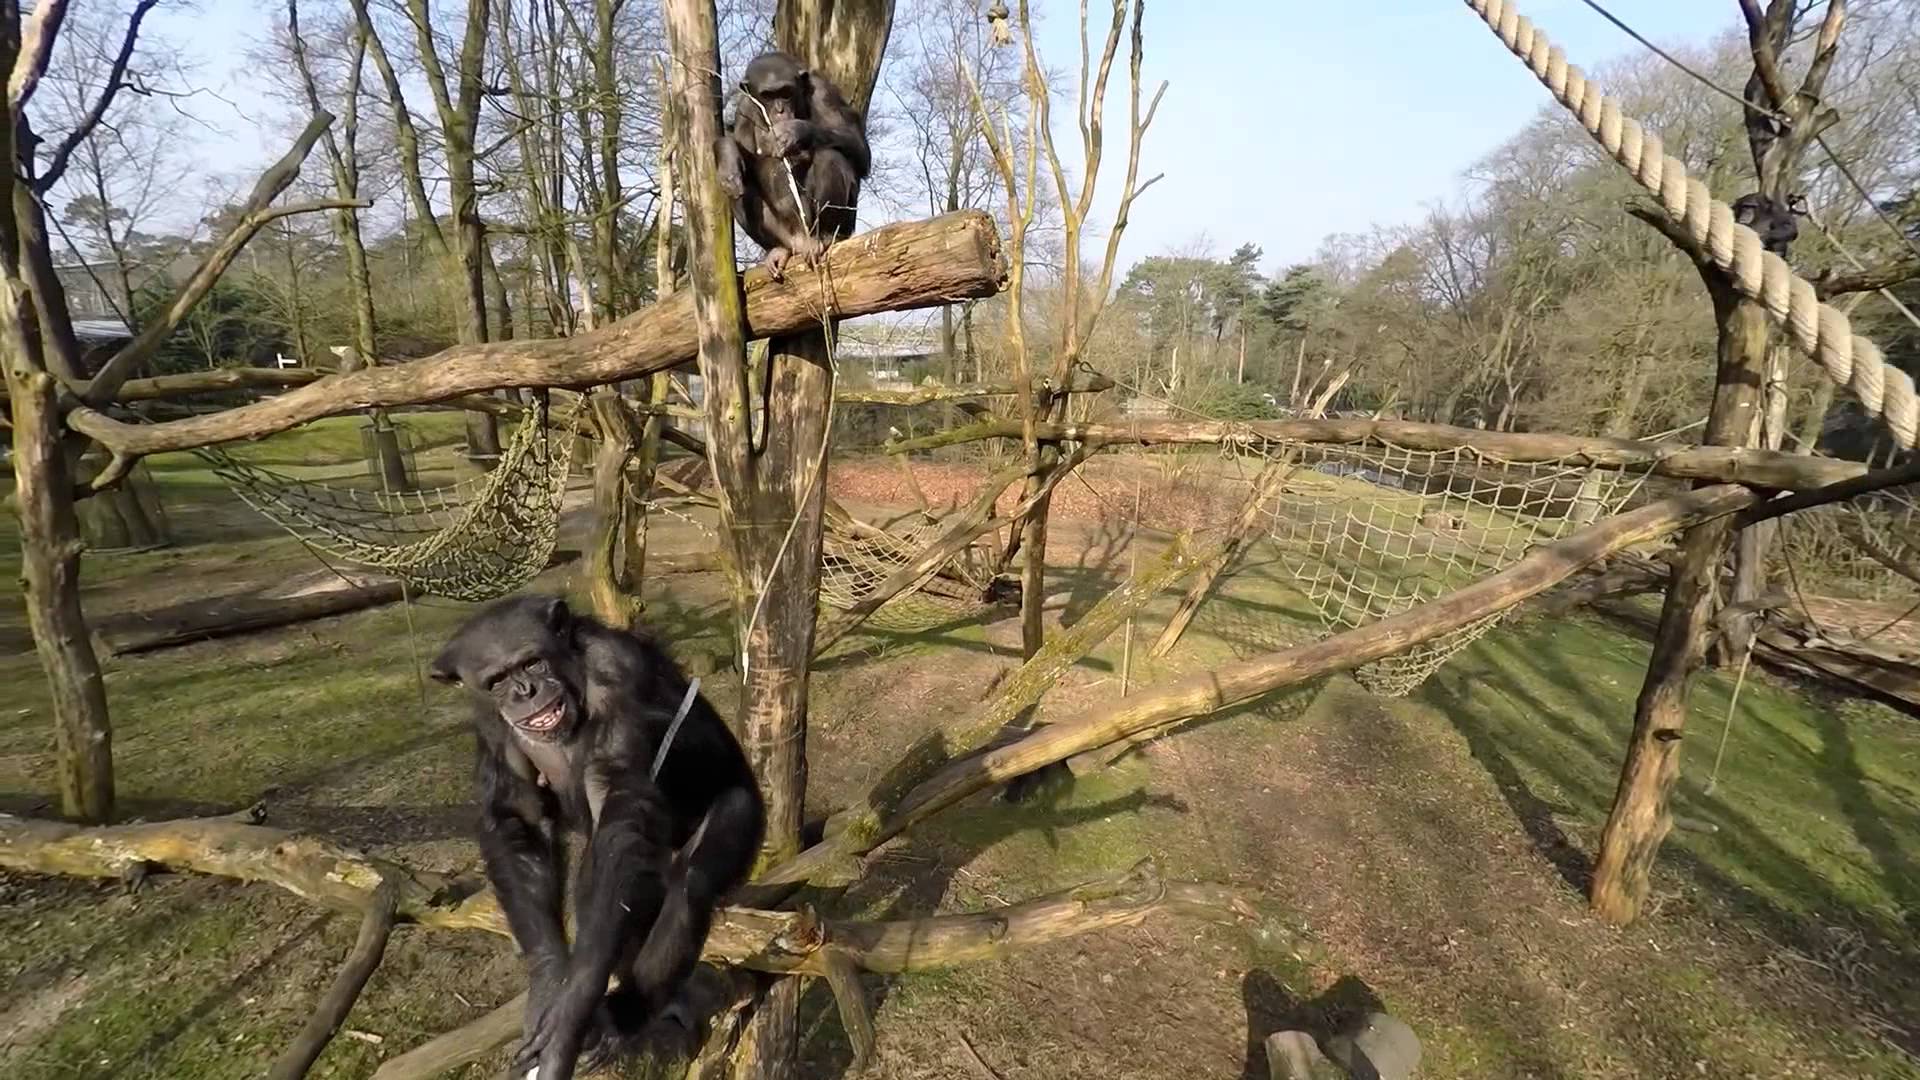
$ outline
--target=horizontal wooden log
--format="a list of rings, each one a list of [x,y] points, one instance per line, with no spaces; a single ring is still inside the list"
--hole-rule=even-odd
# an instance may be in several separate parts
[[[459,345],[413,363],[330,376],[278,397],[213,414],[155,424],[130,425],[88,408],[76,408],[66,417],[69,425],[119,453],[142,455],[267,436],[322,417],[371,408],[422,404],[500,388],[587,387],[634,379],[684,363],[694,356],[697,345],[692,292],[685,291],[601,328],[569,338]],[[985,212],[969,209],[924,221],[884,226],[833,245],[820,272],[796,267],[780,282],[758,267],[741,277],[748,335],[757,338],[795,333],[821,324],[823,319],[919,308],[996,294],[1006,271],[993,221]]]
[[[1348,445],[1380,442],[1423,452],[1469,448],[1513,462],[1569,461],[1594,468],[1645,469],[1662,476],[1799,491],[1847,481],[1867,474],[1867,467],[1860,463],[1779,452],[1714,446],[1687,446],[1598,437],[1498,432],[1407,421],[1333,419],[1235,422],[1139,421],[1120,424],[1038,424],[1036,433],[1041,440],[1157,445],[1242,443],[1287,440],[1313,444]],[[1021,439],[1022,431],[1018,421],[992,421],[926,437],[888,443],[890,454],[994,438]]]
[[[338,581],[334,587],[317,589],[297,596],[242,594],[191,601],[145,612],[107,617],[93,625],[92,636],[96,649],[105,655],[122,656],[174,647],[209,639],[259,631],[370,608],[399,601],[403,596],[403,586],[396,578],[378,578],[358,582]]]
[[[373,574],[325,569],[267,588],[177,604],[149,611],[108,617],[94,625],[91,636],[98,652],[121,656],[179,646],[203,640],[265,630],[361,610],[401,600],[405,592],[399,579]],[[557,549],[548,561],[549,568],[567,564],[581,556],[577,550]]]
[[[504,915],[484,881],[420,871],[319,838],[228,817],[97,827],[0,814],[0,868],[117,880],[136,870],[187,871],[277,886],[330,909],[360,914],[384,884],[391,889],[398,921],[443,929],[480,930],[511,937]],[[976,913],[893,921],[820,920],[805,912],[782,912],[730,907],[718,912],[703,955],[710,962],[778,973],[828,974],[821,949],[832,946],[864,970],[886,973],[926,970],[997,957],[1024,948],[1100,929],[1137,924],[1158,911],[1219,920],[1253,917],[1245,902],[1225,887],[1164,881],[1149,860],[1118,876],[1084,884],[1057,894]]]
[[[119,390],[115,401],[124,402],[159,400],[240,389],[284,389],[305,386],[327,376],[327,372],[310,369],[224,368],[127,380]]]

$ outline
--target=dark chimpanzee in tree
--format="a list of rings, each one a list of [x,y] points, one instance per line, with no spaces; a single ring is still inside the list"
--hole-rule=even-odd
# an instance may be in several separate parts
[[[716,142],[717,162],[721,186],[730,197],[736,222],[766,251],[764,263],[777,279],[790,256],[799,255],[811,266],[829,244],[852,233],[859,186],[870,170],[870,153],[863,122],[830,79],[803,67],[787,54],[769,51],[750,62],[741,83],[730,130]]]
[[[529,966],[530,984],[516,1074],[538,1065],[538,1080],[569,1080],[583,1051],[594,1066],[626,1052],[651,1033],[689,1038],[691,1030],[647,1029],[655,1020],[692,1027],[675,997],[698,961],[717,901],[746,878],[764,835],[764,807],[748,761],[726,725],[656,642],[572,613],[559,597],[529,596],[501,600],[480,611],[457,632],[431,666],[435,680],[465,687],[475,696],[480,844],[489,878]],[[574,891],[575,937],[570,950],[563,928],[564,827],[588,836]],[[617,973],[620,987],[608,996],[607,979]]]
[[[1731,206],[1734,222],[1751,227],[1758,235],[1765,250],[1784,257],[1788,255],[1792,244],[1798,235],[1797,217],[1807,214],[1807,203],[1804,195],[1795,193],[1782,200],[1772,199],[1758,192],[1753,192],[1739,198]]]

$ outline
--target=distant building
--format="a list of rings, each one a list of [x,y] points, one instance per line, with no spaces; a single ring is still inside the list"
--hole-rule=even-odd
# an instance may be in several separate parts
[[[112,261],[71,257],[55,262],[54,271],[66,295],[70,313],[75,322],[116,322],[124,329],[127,313],[120,310],[124,305],[118,295],[118,269]],[[154,284],[177,285],[185,281],[197,267],[198,259],[186,252],[183,248],[171,254],[142,258],[133,268],[131,285],[136,292]]]
[[[843,327],[836,341],[835,357],[842,375],[861,379],[876,389],[910,389],[913,384],[907,369],[912,365],[927,361],[941,354],[938,336],[929,330],[885,326],[881,323]]]

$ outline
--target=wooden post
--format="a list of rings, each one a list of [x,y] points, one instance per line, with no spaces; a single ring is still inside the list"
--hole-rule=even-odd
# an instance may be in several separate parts
[[[1715,580],[1728,550],[1735,522],[1721,517],[1690,529],[1684,536],[1671,579],[1614,802],[1602,836],[1590,899],[1593,912],[1615,924],[1636,919],[1649,888],[1651,868],[1659,846],[1672,826],[1667,797],[1678,777],[1691,678],[1704,659],[1711,619]],[[1704,440],[1712,445],[1738,446],[1748,439],[1760,406],[1770,328],[1764,307],[1742,298],[1710,263],[1700,262],[1701,272],[1713,297],[1719,329],[1717,388]]]
[[[621,555],[622,542],[629,530],[630,517],[644,516],[644,509],[633,505],[626,480],[626,464],[635,447],[634,426],[624,401],[612,389],[602,389],[589,398],[598,439],[593,478],[594,532],[589,545],[589,591],[596,616],[611,626],[630,628],[640,609],[637,593],[641,582],[628,576]]]
[[[1668,592],[1615,801],[1603,834],[1590,901],[1597,915],[1620,924],[1635,919],[1646,896],[1655,854],[1672,824],[1667,799],[1678,774],[1690,679],[1705,657],[1716,581],[1735,525],[1716,520],[1687,532]],[[1790,3],[1743,4],[1754,66],[1744,94],[1751,106],[1744,117],[1761,200],[1776,213],[1787,213],[1788,188],[1809,145],[1838,117],[1829,110],[1819,113],[1823,86],[1833,64],[1847,12],[1845,0],[1828,3],[1799,90],[1790,90],[1781,80],[1780,59],[1794,39],[1802,9]],[[1724,272],[1714,266],[1695,238],[1658,211],[1634,211],[1692,257],[1712,297],[1719,331],[1717,385],[1704,442],[1724,446],[1748,446],[1758,432],[1769,373],[1770,322],[1762,305],[1741,298]],[[1744,539],[1733,601],[1749,600],[1764,584],[1761,567],[1771,530],[1761,530]],[[1733,638],[1745,650],[1752,628],[1747,618],[1736,618]],[[1784,426],[1783,403],[1776,426]]]

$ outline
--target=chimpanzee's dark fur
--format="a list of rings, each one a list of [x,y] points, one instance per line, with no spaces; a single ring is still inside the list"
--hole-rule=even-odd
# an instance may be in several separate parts
[[[852,233],[860,184],[870,170],[870,152],[863,121],[829,78],[804,68],[786,53],[768,52],[751,61],[741,82],[731,129],[717,140],[716,151],[721,185],[731,199],[736,221],[767,253],[765,263],[777,278],[791,255],[800,255],[811,265],[830,243]],[[798,188],[805,206],[795,204],[793,189]]]
[[[657,780],[650,775],[659,748],[686,695],[688,683],[666,652],[652,640],[573,613],[558,597],[526,596],[495,602],[464,624],[432,664],[434,679],[467,688],[476,699],[477,788],[481,817],[479,841],[491,882],[529,965],[530,988],[516,1073],[538,1064],[540,1080],[569,1080],[583,1049],[599,1060],[619,1054],[668,1008],[700,956],[716,902],[747,877],[764,833],[764,807],[748,761],[728,728],[703,697],[696,696],[667,749]],[[563,930],[564,827],[589,836],[574,895],[576,934],[570,949]],[[619,989],[606,996],[608,977],[620,975]]]

